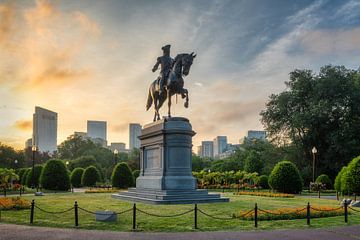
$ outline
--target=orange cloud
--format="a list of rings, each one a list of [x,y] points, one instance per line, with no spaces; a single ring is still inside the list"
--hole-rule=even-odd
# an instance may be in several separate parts
[[[45,0],[37,0],[35,5],[31,7],[27,7],[17,6],[16,8],[9,5],[0,5],[0,52],[2,49],[4,53],[0,58],[0,69],[6,69],[7,73],[0,73],[9,79],[3,81],[12,84],[13,89],[20,90],[32,88],[44,90],[51,89],[61,86],[73,81],[80,81],[89,77],[93,72],[93,68],[86,65],[86,61],[81,60],[86,54],[86,50],[93,45],[94,41],[101,33],[100,29],[94,21],[84,13],[79,11],[69,12],[64,12],[53,2]],[[12,45],[11,49],[4,44],[7,42]]]
[[[19,120],[14,123],[14,127],[20,130],[22,130],[26,131],[32,129],[32,121],[30,120]]]

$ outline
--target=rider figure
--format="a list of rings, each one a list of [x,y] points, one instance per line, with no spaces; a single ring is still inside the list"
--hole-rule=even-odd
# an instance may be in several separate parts
[[[166,45],[162,47],[163,52],[163,56],[157,58],[157,61],[152,70],[154,72],[157,70],[159,65],[161,65],[160,75],[158,79],[159,79],[159,94],[161,95],[164,89],[164,84],[167,82],[165,82],[168,78],[169,74],[171,70],[172,66],[174,60],[170,57],[170,49],[171,45]]]

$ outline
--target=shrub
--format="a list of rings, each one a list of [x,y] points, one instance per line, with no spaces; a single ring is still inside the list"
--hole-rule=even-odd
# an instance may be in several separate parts
[[[344,194],[350,193],[350,189],[349,187],[351,179],[349,178],[351,178],[349,172],[349,167],[346,167],[346,168],[342,174],[341,177],[341,192]]]
[[[140,170],[135,170],[131,173],[133,173],[134,179],[135,181],[139,176],[140,174]]]
[[[9,198],[3,197],[5,198],[0,198],[0,208],[1,210],[22,209],[26,209],[30,208],[30,201],[27,200],[19,197],[15,197]]]
[[[271,188],[280,192],[287,193],[299,193],[302,189],[302,179],[300,175],[299,171],[295,165],[289,161],[282,161],[278,163],[277,163],[271,173],[269,177],[269,184]]]
[[[19,179],[19,183],[21,183],[21,181],[27,169],[26,168],[22,168],[20,169],[19,169],[18,173]]]
[[[344,166],[340,171],[338,174],[335,179],[334,186],[335,190],[338,190],[336,191],[340,192],[342,191],[341,188],[342,184],[341,183],[342,176],[347,169],[348,168]]]
[[[127,188],[133,186],[134,186],[135,180],[134,182],[134,177],[129,167],[126,163],[122,162],[122,163],[117,164],[114,168],[112,175],[112,185],[113,187],[122,188]]]
[[[355,158],[349,163],[348,167],[349,183],[349,191],[353,193],[360,193],[360,156],[356,158]]]
[[[330,178],[327,176],[329,175],[323,174],[319,176],[318,176],[315,182],[318,183],[326,184],[325,185],[326,189],[332,189],[333,185],[332,187],[332,182]]]
[[[68,174],[68,172],[64,163],[60,160],[53,159],[48,161],[47,162],[42,172],[40,179],[41,184],[43,188],[51,190],[66,191],[70,188],[70,178]]]
[[[81,182],[82,176],[84,172],[84,169],[82,168],[75,168],[72,172],[70,178],[71,183],[73,187],[81,187]]]
[[[26,185],[27,177],[31,169],[30,170],[29,168],[25,170],[23,175],[21,179],[21,185],[25,186]]]
[[[249,191],[240,191],[242,192],[237,192],[233,194],[236,195],[247,195],[254,196],[267,197],[284,198],[293,198],[296,196],[292,194],[277,193],[273,193],[260,191],[255,192]]]
[[[98,169],[94,166],[88,166],[83,173],[81,180],[81,182],[83,186],[92,187],[96,185],[96,182],[100,181],[100,175]]]
[[[262,175],[258,178],[257,185],[264,189],[269,189],[268,178],[268,176],[264,175]]]
[[[33,174],[33,170],[31,167],[27,177],[26,182],[26,186],[29,187],[35,186],[39,186],[41,173],[43,169],[43,166],[41,165],[35,165],[34,168],[34,177]]]

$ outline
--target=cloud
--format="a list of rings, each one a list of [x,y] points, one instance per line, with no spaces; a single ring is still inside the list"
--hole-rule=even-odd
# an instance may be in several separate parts
[[[11,83],[14,89],[20,90],[39,89],[46,90],[64,86],[71,82],[84,80],[93,74],[94,69],[83,61],[84,55],[88,47],[94,45],[96,39],[100,36],[101,32],[96,22],[91,19],[84,13],[79,11],[69,12],[64,12],[53,2],[42,0],[37,0],[35,6],[30,7],[20,6],[10,8],[10,6],[1,6],[0,10],[1,14],[0,20],[6,20],[0,22],[0,51],[3,50],[5,54],[0,59],[0,68],[5,70],[9,73],[2,72],[3,77],[2,82]],[[12,39],[11,48],[3,43],[7,39]],[[15,31],[10,31],[15,23],[17,27]],[[16,17],[16,21],[12,19]]]
[[[312,53],[321,54],[341,54],[345,55],[351,52],[356,51],[360,51],[360,27],[352,29],[346,30],[320,30],[306,31],[302,33],[299,40],[305,51]]]
[[[32,129],[32,121],[30,120],[19,120],[15,122],[13,126],[18,129],[20,130],[27,131],[31,129]]]

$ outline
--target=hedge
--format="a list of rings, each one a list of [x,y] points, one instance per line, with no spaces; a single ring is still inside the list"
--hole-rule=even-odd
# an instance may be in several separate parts
[[[326,184],[325,185],[326,189],[332,189],[333,186],[332,183],[331,179],[327,176],[329,175],[323,174],[317,177],[315,182],[318,183]]]
[[[282,161],[278,163],[277,163],[271,173],[269,177],[269,184],[271,188],[280,192],[287,193],[297,193],[301,192],[302,188],[302,179],[299,172],[298,168],[292,162],[288,161]]]
[[[135,185],[134,177],[129,167],[126,163],[122,162],[123,163],[118,163],[114,168],[112,175],[112,185],[113,187],[122,188],[126,188],[131,187]]]
[[[33,169],[31,168],[27,175],[26,182],[26,186],[29,187],[35,186],[35,187],[39,186],[41,173],[43,169],[43,166],[41,165],[35,165],[34,168],[34,177],[33,174]]]
[[[263,189],[269,189],[268,179],[269,181],[269,179],[267,175],[261,175],[258,180],[257,183],[257,185],[261,187]]]
[[[53,159],[48,161],[47,162],[42,172],[40,179],[41,184],[43,188],[51,190],[66,191],[71,188],[70,187],[70,178],[68,172],[64,163],[60,160]]]
[[[96,182],[100,181],[100,174],[98,170],[95,166],[88,166],[83,173],[81,180],[82,185],[88,187],[92,187],[96,185]]]
[[[82,168],[75,168],[72,172],[70,176],[70,180],[73,187],[80,187],[82,186],[81,182],[82,176],[84,172],[84,169]]]

